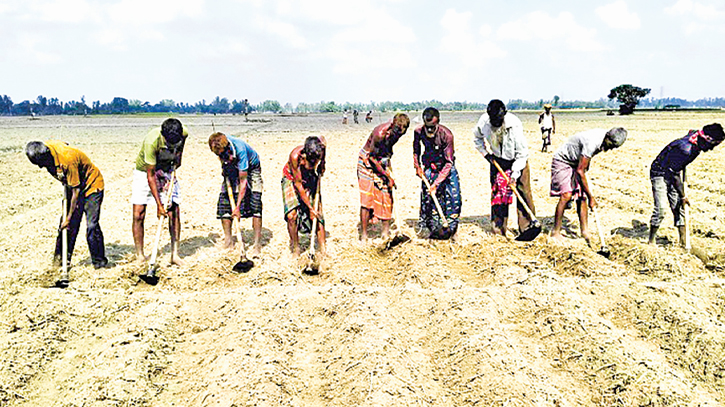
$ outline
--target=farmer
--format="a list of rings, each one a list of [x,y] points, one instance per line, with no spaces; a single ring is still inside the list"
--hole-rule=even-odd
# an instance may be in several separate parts
[[[551,170],[551,184],[550,195],[560,197],[555,212],[555,224],[550,236],[558,241],[564,241],[561,232],[564,211],[570,207],[572,200],[576,200],[581,232],[582,237],[589,243],[590,239],[588,228],[588,208],[596,208],[597,201],[591,192],[588,180],[586,175],[593,157],[603,151],[608,151],[622,146],[626,139],[627,131],[623,128],[617,127],[609,130],[599,129],[594,129],[578,133],[571,136],[557,149],[553,156]]]
[[[228,249],[233,246],[232,235],[232,220],[253,217],[254,242],[252,250],[252,256],[259,256],[261,249],[262,210],[262,197],[263,185],[260,160],[258,155],[252,147],[241,139],[216,132],[209,137],[209,146],[212,152],[218,156],[222,166],[222,174],[225,180],[222,184],[217,205],[217,219],[221,220],[224,233],[224,247]],[[230,182],[236,204],[233,211],[228,194],[226,179]]]
[[[555,133],[555,121],[554,116],[551,112],[552,105],[547,103],[544,106],[545,111],[540,114],[538,121],[541,127],[542,139],[543,144],[541,152],[548,152],[548,146],[551,145],[551,135]]]
[[[342,125],[343,123],[344,125],[348,124],[348,113],[346,109],[345,109],[343,113]]]
[[[373,119],[372,112],[372,110],[370,110],[366,115],[365,119],[366,123],[371,123]]]
[[[722,126],[718,123],[704,126],[702,130],[690,130],[687,136],[675,140],[670,143],[660,152],[651,165],[650,176],[654,201],[654,208],[650,223],[649,243],[654,246],[657,232],[665,215],[664,205],[667,200],[674,216],[674,224],[678,228],[680,243],[684,247],[685,240],[684,205],[689,205],[689,200],[685,194],[684,185],[685,168],[702,152],[711,150],[725,139]]]
[[[422,116],[424,124],[415,130],[413,143],[414,157],[414,166],[417,176],[421,178],[425,177],[431,181],[431,192],[435,194],[439,201],[449,225],[447,229],[444,228],[438,214],[436,207],[425,185],[422,183],[420,215],[420,223],[429,229],[431,239],[448,239],[456,233],[461,209],[461,199],[459,179],[455,164],[453,134],[448,128],[440,124],[440,115],[438,110],[432,107],[428,107],[423,111]],[[425,149],[421,155],[421,144]]]
[[[357,109],[354,109],[353,112],[353,116],[354,122],[355,124],[359,124],[359,118],[358,120],[359,114],[359,113]]]
[[[135,169],[133,173],[132,194],[131,200],[133,207],[133,220],[132,227],[137,261],[142,262],[146,260],[144,253],[144,222],[147,205],[155,202],[157,207],[157,217],[169,217],[169,229],[171,237],[171,264],[184,265],[179,256],[180,220],[180,209],[181,199],[178,179],[175,180],[172,191],[168,191],[168,187],[172,174],[180,167],[183,150],[188,133],[186,129],[177,118],[169,118],[163,122],[161,127],[152,129],[145,137],[135,163]],[[168,199],[172,199],[172,203],[168,212],[165,208]]]
[[[68,229],[68,247],[67,260],[70,264],[83,213],[85,213],[87,226],[86,237],[93,266],[97,269],[107,267],[109,263],[105,255],[104,237],[99,223],[101,207],[104,194],[104,180],[99,170],[91,161],[85,153],[60,141],[32,141],[26,145],[26,154],[29,160],[40,168],[44,168],[64,185],[64,192],[66,199],[70,197],[66,205],[66,222],[61,221],[53,261],[54,266],[59,266],[62,262],[62,230]]]
[[[375,127],[359,154],[357,169],[357,174],[360,192],[361,204],[360,216],[361,220],[361,241],[366,242],[368,237],[368,225],[372,217],[382,220],[382,236],[385,240],[389,237],[390,223],[392,216],[393,203],[392,198],[392,189],[395,185],[391,170],[391,158],[393,154],[393,147],[406,132],[410,123],[409,117],[401,112],[394,116],[393,120],[379,125]]]
[[[326,252],[326,242],[321,199],[318,208],[313,207],[320,177],[325,173],[326,140],[322,137],[308,136],[303,145],[297,146],[291,152],[287,163],[283,169],[282,186],[284,210],[284,214],[290,239],[290,247],[295,257],[300,256],[299,240],[298,233],[310,233],[312,229],[312,218],[318,218],[317,238],[319,243],[319,252],[323,257]]]
[[[516,187],[520,195],[535,215],[535,210],[531,192],[528,159],[528,149],[521,122],[514,114],[507,112],[505,104],[496,98],[488,103],[486,114],[482,115],[473,131],[475,146],[488,161],[495,160],[508,176],[510,183],[498,171],[493,164],[490,165],[491,201],[491,221],[493,232],[505,236],[507,229],[509,206],[513,201],[513,192],[512,187]],[[521,202],[517,202],[519,232],[523,231],[528,227],[532,220]]]

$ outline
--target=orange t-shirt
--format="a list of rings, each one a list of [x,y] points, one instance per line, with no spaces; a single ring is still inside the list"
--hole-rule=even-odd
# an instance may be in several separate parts
[[[79,186],[86,197],[93,193],[104,190],[104,181],[100,171],[90,160],[86,154],[79,150],[70,146],[64,142],[53,140],[43,142],[49,149],[53,157],[57,170],[56,178],[66,185],[74,188]]]

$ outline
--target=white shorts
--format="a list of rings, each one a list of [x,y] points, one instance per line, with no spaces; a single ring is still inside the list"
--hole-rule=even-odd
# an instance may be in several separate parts
[[[155,199],[154,199],[149,186],[146,172],[141,171],[134,169],[133,175],[131,203],[135,205],[144,205],[155,204]],[[177,178],[174,183],[174,186],[172,194],[172,201],[178,205],[182,203],[180,192],[180,185]],[[162,203],[166,204],[166,193],[160,190],[160,198]]]

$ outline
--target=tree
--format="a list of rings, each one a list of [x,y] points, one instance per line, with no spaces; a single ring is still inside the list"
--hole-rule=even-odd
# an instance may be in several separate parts
[[[282,111],[282,108],[279,102],[275,100],[266,100],[259,105],[257,109],[258,110],[262,112],[271,112],[278,113]]]
[[[620,104],[619,111],[621,115],[625,115],[632,114],[640,99],[644,97],[650,93],[651,89],[647,88],[641,88],[627,84],[623,84],[610,90],[608,97],[610,100],[616,98]]]

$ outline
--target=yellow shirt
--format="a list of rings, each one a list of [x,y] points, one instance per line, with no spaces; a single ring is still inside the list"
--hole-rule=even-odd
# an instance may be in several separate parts
[[[44,143],[49,149],[54,159],[54,163],[56,167],[56,173],[55,177],[65,185],[74,188],[79,187],[86,197],[95,192],[103,191],[104,187],[104,181],[101,172],[81,150],[74,148],[63,142],[54,140],[51,140]]]

